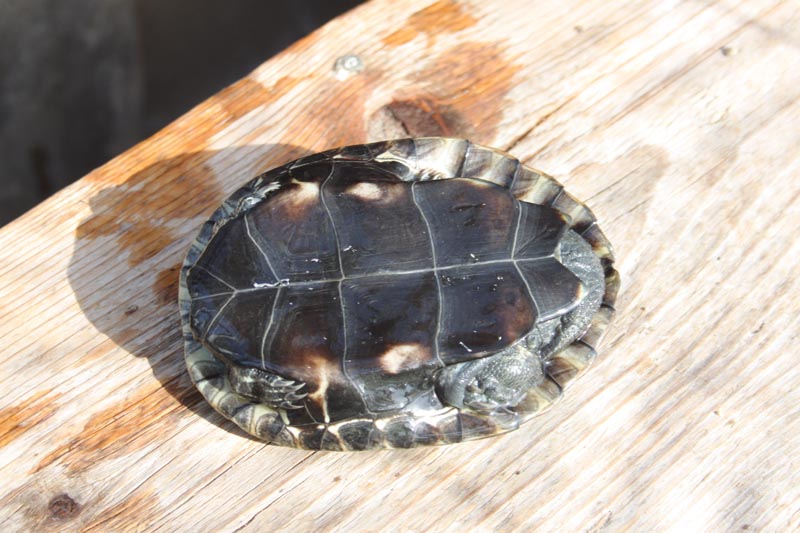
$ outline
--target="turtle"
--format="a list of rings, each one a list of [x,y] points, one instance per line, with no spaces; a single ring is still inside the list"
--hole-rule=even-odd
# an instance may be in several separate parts
[[[526,166],[509,154],[461,139],[432,137],[403,139],[348,146],[306,156],[259,175],[227,198],[206,222],[187,254],[180,273],[179,300],[186,365],[193,383],[214,409],[256,438],[274,444],[312,450],[363,450],[449,444],[506,433],[550,406],[597,355],[595,349],[612,318],[619,284],[612,248],[589,209],[566,192],[554,178]]]

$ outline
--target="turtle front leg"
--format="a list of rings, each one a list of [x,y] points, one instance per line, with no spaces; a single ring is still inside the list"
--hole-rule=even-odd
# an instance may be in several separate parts
[[[304,406],[302,401],[308,394],[305,383],[285,378],[276,374],[268,372],[259,368],[227,364],[227,377],[233,391],[246,397],[265,404],[273,408],[290,410],[295,409],[302,409]]]

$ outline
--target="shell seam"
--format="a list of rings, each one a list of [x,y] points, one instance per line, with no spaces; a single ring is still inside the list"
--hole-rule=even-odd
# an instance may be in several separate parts
[[[266,262],[269,269],[276,281],[280,280],[275,269],[274,269],[270,260],[265,250],[257,243],[252,234],[246,213],[243,218],[247,235],[254,245],[260,252],[264,258]]]
[[[237,291],[236,287],[227,282],[204,267],[194,265],[192,269],[196,268],[205,272],[210,276],[230,288],[231,288],[234,293]]]
[[[540,261],[550,259],[551,256],[515,259],[498,259],[466,264],[458,264],[440,267],[435,269],[431,268],[407,270],[372,272],[359,275],[350,275],[345,278],[348,280],[370,278],[375,278],[385,276],[390,276],[388,277],[447,271],[496,264],[519,263],[526,263]],[[194,297],[194,299],[204,299],[219,296],[261,291],[274,289],[276,287],[270,286],[265,287],[257,287],[241,289],[237,289],[227,292],[220,292],[202,296]],[[305,281],[289,282],[281,286],[304,287],[322,284],[326,284],[339,281],[339,279],[322,279]]]
[[[434,342],[434,354],[441,368],[444,368],[444,363],[440,356],[440,345],[439,338],[441,329],[443,302],[441,283],[439,276],[439,269],[437,265],[437,255],[431,226],[417,199],[415,186],[420,182],[416,181],[411,184],[411,191],[412,201],[419,212],[426,226],[431,246],[433,265],[433,272],[437,288],[437,297],[438,303],[437,318]]]
[[[333,176],[335,171],[335,161],[331,161],[331,171],[319,188],[320,201],[328,217],[335,239],[340,273],[341,277],[337,283],[338,293],[342,319],[343,343],[343,351],[341,359],[341,368],[343,374],[357,392],[367,412],[371,412],[368,407],[362,390],[351,377],[348,373],[346,365],[347,359],[347,334],[346,311],[342,291],[342,286],[345,276],[342,260],[341,248],[341,244],[338,231],[335,224],[334,219],[325,199],[324,191],[325,187]],[[325,423],[329,423],[329,418],[326,405],[324,409]]]
[[[528,281],[520,269],[515,257],[522,216],[522,205],[517,201],[517,210],[518,212],[517,221],[510,259],[513,264],[515,269],[522,280],[525,286],[532,303],[536,311],[536,317],[540,316],[540,310]]]
[[[267,371],[266,364],[266,350],[265,350],[270,331],[274,324],[275,311],[277,306],[278,301],[281,295],[281,287],[278,287],[275,296],[267,325],[264,334],[262,338],[261,347],[261,356],[262,368]]]
[[[210,321],[208,326],[202,337],[202,342],[207,340],[208,333],[214,325],[228,305],[232,302],[235,297],[236,293],[233,293],[220,308],[219,311],[215,314],[214,318]]]

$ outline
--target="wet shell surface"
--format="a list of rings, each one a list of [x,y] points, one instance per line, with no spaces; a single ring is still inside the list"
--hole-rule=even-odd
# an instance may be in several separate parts
[[[595,357],[595,348],[613,315],[618,283],[612,250],[589,209],[569,195],[555,179],[526,167],[509,155],[459,139],[419,138],[345,147],[302,158],[258,176],[228,198],[204,226],[187,255],[181,273],[179,299],[188,370],[195,385],[213,407],[253,436],[276,444],[308,449],[359,450],[454,443],[508,432],[553,403],[570,381],[583,372]]]

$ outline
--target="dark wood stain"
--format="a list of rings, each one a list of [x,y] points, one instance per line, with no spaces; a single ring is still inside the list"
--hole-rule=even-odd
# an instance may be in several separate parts
[[[417,83],[425,85],[441,107],[459,110],[466,123],[464,130],[456,133],[477,142],[490,143],[493,139],[504,112],[507,93],[514,87],[516,74],[523,67],[505,61],[503,48],[494,43],[471,42],[456,46],[440,56],[428,67],[415,76]]]
[[[431,136],[442,135],[469,138],[477,142],[491,144],[502,119],[508,93],[515,85],[515,75],[523,68],[506,60],[503,56],[503,50],[497,43],[469,42],[445,50],[418,71],[409,75],[408,80],[388,103],[376,109],[367,109],[366,104],[371,93],[387,79],[385,73],[367,63],[367,69],[344,80],[332,81],[308,101],[284,140],[288,142],[306,141],[320,144],[319,148],[328,148],[374,140],[407,136]]]
[[[427,35],[431,44],[435,43],[437,36],[446,33],[452,33],[464,30],[476,24],[477,19],[468,13],[464,11],[463,5],[453,0],[440,0],[412,14],[400,28],[382,39],[385,45],[393,47],[408,43],[422,33]]]
[[[402,129],[403,134],[411,137],[434,136],[455,136],[458,132],[467,130],[469,126],[457,111],[447,106],[442,105],[427,97],[392,101],[383,108],[389,113],[387,119],[396,121]],[[376,114],[374,120],[379,120],[380,114]]]
[[[159,304],[164,305],[174,304],[177,300],[178,296],[178,281],[181,262],[176,264],[159,272],[153,285],[153,289],[156,294]]]
[[[76,516],[80,513],[82,506],[66,493],[62,493],[52,498],[48,504],[48,509],[52,518],[61,521],[66,520]]]

